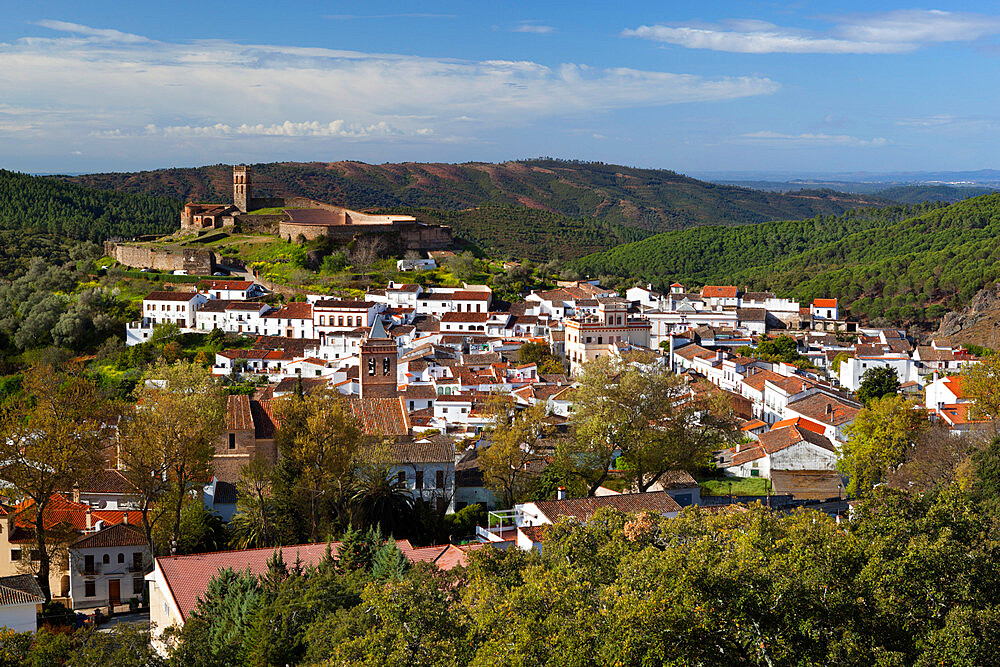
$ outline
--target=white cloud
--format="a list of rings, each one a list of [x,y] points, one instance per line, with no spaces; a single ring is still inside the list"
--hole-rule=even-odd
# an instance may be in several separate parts
[[[551,34],[556,32],[555,28],[552,26],[540,24],[532,21],[523,21],[511,29],[514,32],[540,34]]]
[[[787,134],[770,131],[759,131],[740,135],[741,140],[757,143],[766,143],[778,145],[811,145],[826,146],[881,147],[890,144],[887,139],[880,137],[869,139],[864,139],[849,135],[840,134],[836,135],[820,133]]]
[[[55,20],[42,20],[35,23],[37,25],[57,31],[74,33],[89,38],[101,41],[125,43],[130,44],[150,42],[148,38],[135,34],[127,33],[112,29],[104,29],[94,28],[80,24]]]
[[[741,53],[893,54],[910,52],[932,43],[973,41],[986,36],[1000,33],[1000,17],[970,13],[955,13],[937,10],[897,10],[888,13],[842,17],[826,33],[814,33],[753,20],[732,20],[721,24],[702,26],[672,24],[645,25],[622,31],[623,36],[640,38],[692,48]]]
[[[774,93],[779,84],[764,77],[706,77],[622,68],[600,69],[570,62],[553,67],[529,61],[476,61],[345,51],[321,48],[239,44],[226,41],[164,43],[116,31],[51,21],[47,25],[73,34],[50,39],[30,38],[0,45],[0,89],[4,90],[4,118],[9,126],[28,121],[52,138],[100,140],[115,137],[168,141],[246,137],[324,137],[362,140],[392,137],[441,142],[455,139],[455,118],[476,120],[475,128],[463,123],[464,131],[482,132],[569,114],[588,115],[618,109],[725,100]]]

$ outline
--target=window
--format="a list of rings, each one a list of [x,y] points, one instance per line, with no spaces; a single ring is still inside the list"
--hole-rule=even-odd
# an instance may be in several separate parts
[[[338,326],[343,326],[344,324],[344,320],[343,316],[339,316],[341,317],[338,317]]]
[[[84,573],[91,573],[95,572],[94,559],[94,555],[85,555]]]
[[[93,580],[86,580],[85,583],[85,597],[96,597],[96,582]]]
[[[11,562],[19,562],[22,558],[22,549],[10,549],[10,558]]]
[[[139,571],[143,569],[143,552],[133,552],[133,559],[132,566],[134,570]]]
[[[30,559],[32,562],[36,562],[40,561],[40,552],[34,549],[30,551]]]
[[[228,449],[232,450],[236,448],[236,444],[235,433],[228,433]]]
[[[398,473],[398,484],[403,485],[405,485],[406,481],[406,475],[405,471],[402,471]]]
[[[124,553],[119,553],[118,556],[117,562],[121,564],[125,563],[125,558]]]
[[[140,597],[143,593],[144,586],[144,582],[143,578],[133,578],[133,594]]]
[[[418,489],[423,489],[423,479],[424,475],[423,471],[416,471],[415,488]]]
[[[438,470],[436,473],[436,480],[435,480],[437,488],[442,489],[445,487],[444,476],[444,471]]]
[[[104,554],[102,559],[104,564],[109,564],[110,562],[110,557],[108,554]]]

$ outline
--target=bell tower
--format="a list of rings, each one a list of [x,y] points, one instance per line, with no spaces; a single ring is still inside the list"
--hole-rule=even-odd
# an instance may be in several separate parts
[[[248,202],[252,198],[251,191],[251,167],[244,164],[242,165],[234,165],[233,170],[233,203],[243,213],[247,212]]]
[[[394,398],[398,396],[397,377],[397,365],[398,349],[395,341],[388,336],[380,317],[377,316],[371,329],[362,341],[360,347],[360,358],[359,379],[361,399],[372,398]]]

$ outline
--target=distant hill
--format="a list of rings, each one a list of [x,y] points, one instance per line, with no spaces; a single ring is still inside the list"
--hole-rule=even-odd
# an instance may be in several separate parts
[[[353,208],[430,208],[453,212],[484,206],[514,206],[560,214],[574,219],[591,218],[659,232],[707,224],[731,225],[839,214],[849,209],[886,203],[877,197],[820,191],[787,194],[763,192],[701,181],[666,170],[644,169],[605,164],[541,159],[492,164],[486,163],[447,164],[415,163],[373,165],[357,162],[309,163],[269,163],[254,166],[256,189],[262,196],[301,195]],[[179,200],[229,201],[231,197],[231,167],[225,164],[205,167],[62,177],[69,181],[96,188],[169,197]]]
[[[906,204],[914,204],[928,201],[953,203],[966,199],[996,192],[998,188],[984,187],[975,187],[940,185],[903,185],[876,191],[876,195],[897,203]]]
[[[823,296],[839,296],[850,315],[869,319],[882,316],[897,322],[927,324],[967,304],[978,291],[1000,279],[1000,194],[982,196],[946,206],[930,204],[914,207],[896,207],[850,213],[840,217],[732,228],[702,228],[659,235],[574,261],[571,266],[582,273],[614,275],[625,281],[648,280],[661,285],[675,279],[697,283],[720,282],[773,291],[805,300]]]
[[[33,176],[0,169],[0,229],[15,232],[42,232],[65,238],[100,241],[116,236],[130,237],[139,235],[167,233],[177,227],[181,206],[177,200],[159,196],[98,190],[52,178]]]

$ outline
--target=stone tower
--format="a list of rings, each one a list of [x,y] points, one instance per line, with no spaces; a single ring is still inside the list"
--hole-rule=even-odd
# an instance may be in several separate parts
[[[376,316],[374,324],[361,343],[359,377],[361,399],[372,398],[394,398],[398,396],[397,383],[397,359],[398,353],[396,342],[388,336],[380,317]]]
[[[251,191],[251,167],[248,165],[234,165],[233,170],[233,204],[242,212],[247,212],[248,208],[248,202],[252,198]]]

